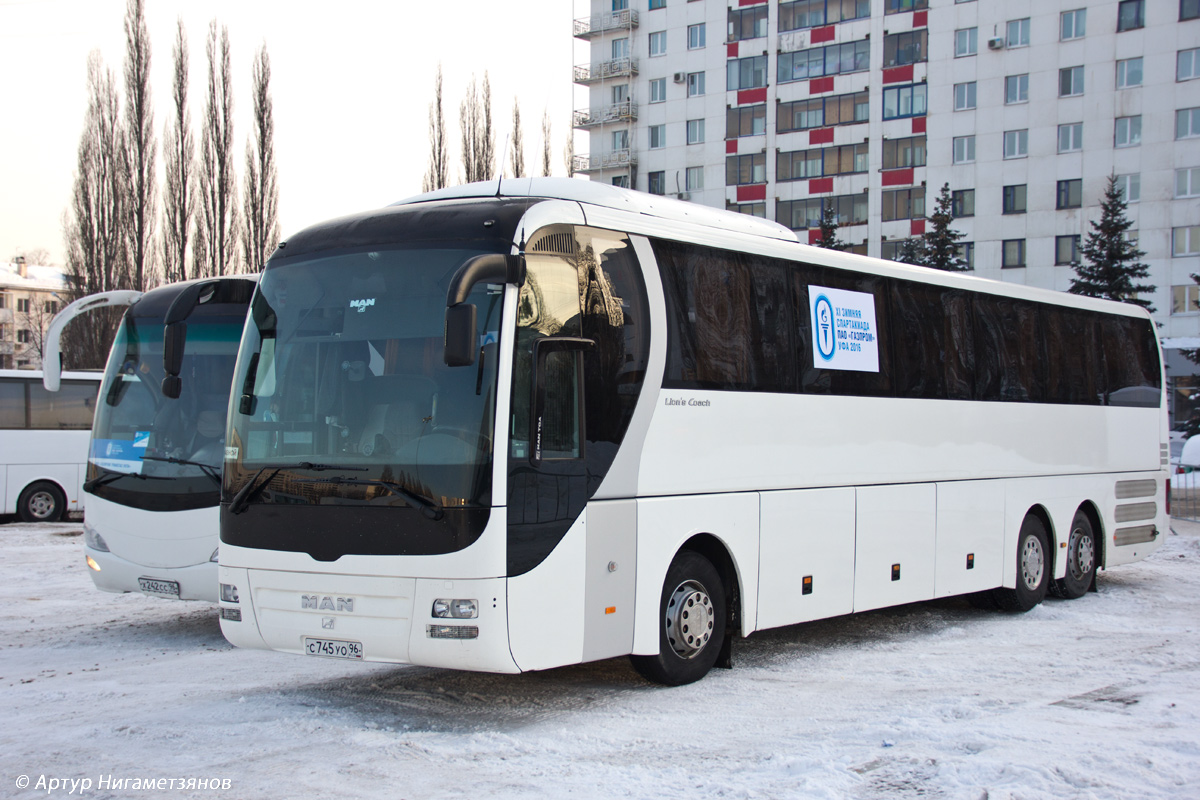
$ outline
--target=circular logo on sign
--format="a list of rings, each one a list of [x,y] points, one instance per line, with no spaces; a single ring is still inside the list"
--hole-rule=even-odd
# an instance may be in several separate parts
[[[832,360],[835,350],[834,318],[832,304],[824,295],[819,295],[814,305],[814,334],[818,353],[823,360],[828,361]]]

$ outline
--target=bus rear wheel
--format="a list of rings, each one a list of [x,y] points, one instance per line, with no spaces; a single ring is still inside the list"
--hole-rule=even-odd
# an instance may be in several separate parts
[[[684,685],[699,680],[713,667],[719,655],[726,632],[726,603],[724,587],[717,571],[708,559],[695,551],[683,550],[676,556],[667,572],[660,600],[659,628],[660,650],[656,656],[630,656],[636,672],[652,682],[672,686]]]
[[[1001,588],[993,590],[993,596],[999,609],[1012,612],[1027,612],[1042,602],[1047,592],[1051,579],[1050,551],[1045,526],[1039,518],[1031,514],[1025,518],[1019,534],[1017,552],[1017,576],[1015,589]]]
[[[1090,517],[1081,511],[1077,511],[1073,520],[1067,550],[1067,562],[1065,576],[1051,584],[1050,591],[1054,596],[1069,599],[1075,599],[1084,595],[1090,588],[1094,578],[1097,565],[1096,550],[1096,538]]]
[[[25,522],[37,522],[56,521],[62,518],[65,511],[65,498],[61,490],[53,483],[46,481],[42,481],[29,485],[20,495],[17,508],[20,519]]]

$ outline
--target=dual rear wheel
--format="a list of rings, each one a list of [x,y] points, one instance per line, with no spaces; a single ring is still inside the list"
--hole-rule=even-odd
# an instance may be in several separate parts
[[[1052,579],[1053,563],[1049,537],[1041,518],[1031,514],[1025,518],[1020,531],[1017,550],[1017,579],[1015,588],[1001,588],[993,590],[990,597],[998,607],[1005,611],[1026,612],[1042,602],[1047,594],[1069,599],[1081,597],[1092,586],[1098,561],[1096,536],[1090,518],[1082,511],[1077,511],[1073,519],[1067,549],[1066,575],[1061,579]]]

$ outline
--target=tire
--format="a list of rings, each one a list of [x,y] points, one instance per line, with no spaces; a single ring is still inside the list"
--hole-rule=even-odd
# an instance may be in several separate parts
[[[649,681],[670,686],[684,685],[703,678],[714,665],[720,653],[726,632],[726,605],[725,590],[717,571],[708,559],[693,550],[683,550],[676,556],[667,572],[660,600],[660,652],[655,656],[630,656],[635,670]]]
[[[42,481],[31,484],[21,494],[18,501],[17,510],[20,519],[25,522],[45,522],[56,521],[62,518],[65,512],[66,506],[65,496],[57,485],[48,481]]]
[[[1029,514],[1022,524],[1018,540],[1017,555],[1017,576],[1015,589],[1001,588],[993,590],[993,596],[1000,610],[1012,612],[1027,612],[1042,602],[1047,593],[1051,580],[1051,567],[1049,541],[1044,525],[1039,518]]]
[[[1062,579],[1055,580],[1050,588],[1050,593],[1055,596],[1067,599],[1075,599],[1084,595],[1090,588],[1094,579],[1097,563],[1096,535],[1090,518],[1081,511],[1077,511],[1072,522],[1070,536],[1068,540],[1066,574]]]

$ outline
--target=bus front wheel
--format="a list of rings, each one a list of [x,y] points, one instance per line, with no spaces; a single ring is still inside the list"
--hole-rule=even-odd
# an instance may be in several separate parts
[[[724,587],[717,571],[707,558],[693,550],[683,550],[676,556],[667,572],[660,601],[659,628],[660,650],[656,656],[631,656],[633,667],[645,678],[656,683],[673,686],[683,685],[699,680],[713,667],[719,655],[726,632],[726,604]]]
[[[1000,588],[993,590],[993,596],[999,609],[1014,612],[1026,612],[1040,604],[1046,595],[1051,579],[1051,564],[1048,537],[1043,522],[1033,514],[1027,516],[1021,526],[1017,549],[1017,575],[1015,589]]]
[[[29,485],[20,495],[17,509],[19,517],[25,522],[37,522],[56,521],[62,518],[66,505],[65,498],[61,490],[53,483],[46,481],[42,481]]]

